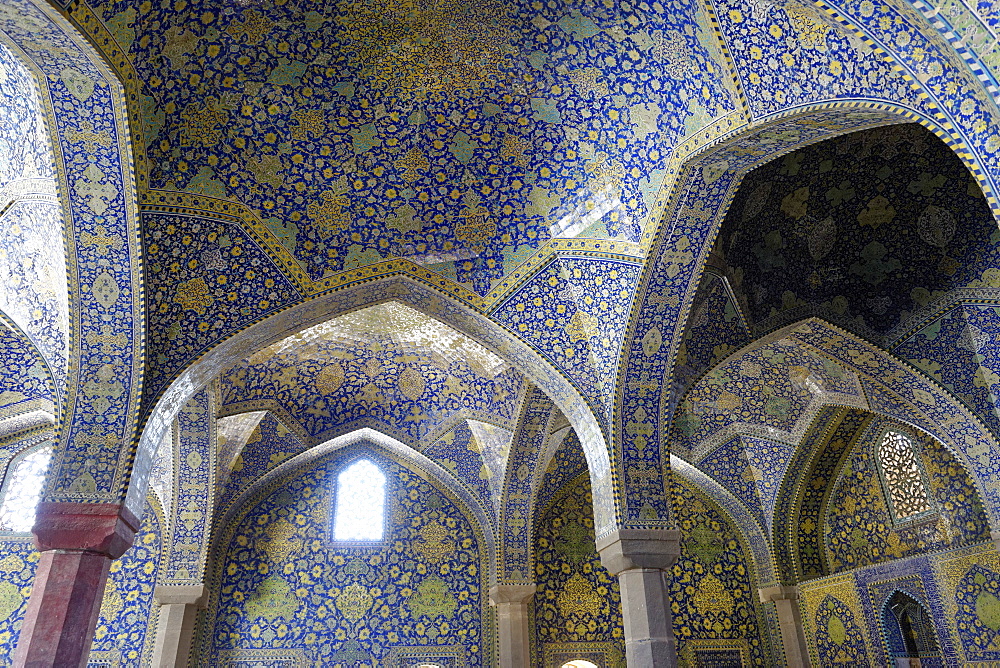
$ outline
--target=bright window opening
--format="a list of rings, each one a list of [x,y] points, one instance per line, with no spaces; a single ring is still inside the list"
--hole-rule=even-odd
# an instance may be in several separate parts
[[[563,664],[560,668],[599,668],[597,665],[587,660],[578,659]]]
[[[336,512],[334,531],[334,539],[340,541],[370,541],[381,540],[384,534],[385,476],[376,464],[367,459],[363,459],[356,462],[339,474],[337,485]]]
[[[52,454],[52,445],[36,449],[20,459],[13,468],[7,481],[2,505],[0,505],[0,529],[17,532],[30,532],[35,521],[36,509],[39,502],[44,484],[45,476]]]
[[[930,504],[922,472],[911,440],[902,433],[895,431],[887,431],[884,435],[879,450],[879,463],[882,469],[890,502],[896,519],[905,519],[931,510]]]

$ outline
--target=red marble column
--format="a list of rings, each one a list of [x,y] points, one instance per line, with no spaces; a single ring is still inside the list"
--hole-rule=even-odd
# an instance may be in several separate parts
[[[111,560],[119,557],[131,546],[139,522],[128,510],[117,504],[43,503],[39,505],[33,532],[41,555],[14,657],[16,667],[38,668],[86,666]]]

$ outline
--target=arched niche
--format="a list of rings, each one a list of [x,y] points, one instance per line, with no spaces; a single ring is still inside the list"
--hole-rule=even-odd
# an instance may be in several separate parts
[[[824,405],[851,407],[860,415],[881,414],[932,436],[952,453],[970,477],[981,500],[991,527],[997,526],[997,502],[994,481],[998,475],[993,453],[999,449],[995,438],[974,413],[937,382],[885,351],[863,339],[818,318],[811,318],[776,331],[733,353],[718,364],[697,383],[686,396],[698,398],[700,405],[712,407],[710,427],[692,434],[700,440],[691,444],[689,449],[703,468],[708,455],[700,443],[718,444],[728,428],[735,436],[746,433],[798,444],[796,451],[789,454],[790,462],[774,475],[784,476],[774,482],[780,489],[775,498],[772,512],[775,555],[782,581],[795,580],[786,538],[787,522],[793,509],[788,503],[788,495],[795,493],[797,479],[808,461],[801,458],[811,451],[804,428],[809,422],[789,413],[787,423],[777,423],[768,402],[748,391],[751,385],[740,381],[741,360],[755,351],[780,343],[787,350],[800,349],[816,360],[816,379],[820,388],[811,388],[807,382],[795,391],[808,400],[802,403],[803,414],[819,421],[831,419],[824,412]],[[824,371],[831,369],[856,388],[849,393],[827,391]],[[741,402],[740,415],[729,404]],[[785,378],[786,383],[791,389],[796,378]],[[753,425],[763,425],[756,434]],[[782,365],[773,367],[781,373]]]
[[[447,470],[407,445],[374,429],[361,428],[308,449],[268,470],[217,509],[213,525],[219,527],[228,527],[253,499],[258,499],[264,489],[273,489],[295,472],[307,469],[323,458],[332,457],[338,452],[348,448],[368,447],[387,454],[399,462],[420,472],[451,493],[474,519],[483,536],[483,548],[489,556],[489,563],[493,563],[495,542],[490,511]],[[220,533],[213,537],[212,545],[216,546]],[[214,563],[216,556],[212,553],[209,560]]]
[[[949,549],[967,548],[989,540],[989,527],[970,476],[950,451],[930,434],[887,415],[855,407],[824,405],[804,434],[782,486],[775,512],[773,539],[782,581],[789,584]],[[923,486],[920,491],[930,500],[927,512],[904,518],[894,516],[878,458],[879,441],[887,431],[903,434],[913,441]]]
[[[943,658],[933,617],[923,604],[904,591],[895,590],[882,602],[880,624],[889,659],[893,662],[894,668],[914,668],[924,665],[925,660],[928,665],[939,665]]]
[[[391,663],[405,655],[432,663],[448,658],[478,663],[488,656],[491,645],[487,601],[493,540],[481,509],[470,508],[458,485],[443,472],[401,444],[370,430],[363,430],[292,458],[264,476],[221,514],[212,543],[208,583],[208,612],[202,622],[201,646],[195,649],[202,662],[237,660],[262,649],[331,664],[364,654]],[[341,541],[333,535],[337,479],[346,469],[364,459],[374,463],[386,476],[388,530],[382,541]],[[250,633],[226,631],[255,627],[275,636],[264,646]],[[353,635],[360,628],[369,629],[362,636]]]

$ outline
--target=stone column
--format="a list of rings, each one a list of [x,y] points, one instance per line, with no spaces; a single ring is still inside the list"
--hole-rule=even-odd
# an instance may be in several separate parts
[[[1000,551],[1000,531],[991,531],[991,537],[995,545],[997,550]]]
[[[759,589],[761,603],[773,602],[776,609],[785,657],[785,665],[791,668],[808,668],[810,664],[800,609],[798,604],[799,594],[798,586],[773,586],[773,587]]]
[[[679,530],[620,529],[596,540],[603,565],[619,578],[621,594],[627,665],[634,668],[672,668],[677,665],[676,646],[669,597],[669,569],[676,561],[680,553]]]
[[[500,655],[499,668],[527,668],[530,664],[529,602],[536,591],[536,586],[533,582],[526,584],[507,584],[492,586],[489,592],[490,602],[496,609]]]
[[[41,554],[13,660],[14,666],[34,668],[86,666],[111,560],[120,557],[131,545],[140,522],[127,510],[116,504],[47,502],[39,504],[33,530],[36,546]]]
[[[201,585],[158,585],[154,592],[154,600],[160,605],[158,617],[152,664],[155,668],[179,667],[187,666],[191,652],[197,611],[204,604],[206,589]]]

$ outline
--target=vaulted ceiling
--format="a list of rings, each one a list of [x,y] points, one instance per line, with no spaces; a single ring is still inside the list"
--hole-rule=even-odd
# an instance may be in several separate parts
[[[914,312],[952,288],[981,286],[984,271],[997,266],[1000,238],[992,212],[978,184],[952,149],[920,125],[910,124],[853,133],[800,149],[754,170],[745,179],[727,215],[716,249],[729,265],[727,271],[752,323],[760,330],[812,313],[822,314],[866,334],[884,335]]]
[[[329,438],[348,428],[373,424],[413,445],[458,411],[512,427],[525,384],[523,376],[485,348],[446,325],[397,302],[386,302],[327,321],[257,352],[222,376],[222,415],[264,409],[277,410],[291,425],[301,427],[300,435],[315,444]]]
[[[625,3],[591,4],[584,14],[570,3],[436,0],[379,2],[178,3],[116,2],[103,6],[104,19],[145,83],[143,111],[150,188],[183,191],[239,201],[258,213],[264,228],[312,280],[391,256],[407,257],[483,294],[551,236],[618,237],[637,242],[663,175],[667,153],[660,148],[736,107],[716,41],[690,20],[691,8],[679,2],[670,11]]]

